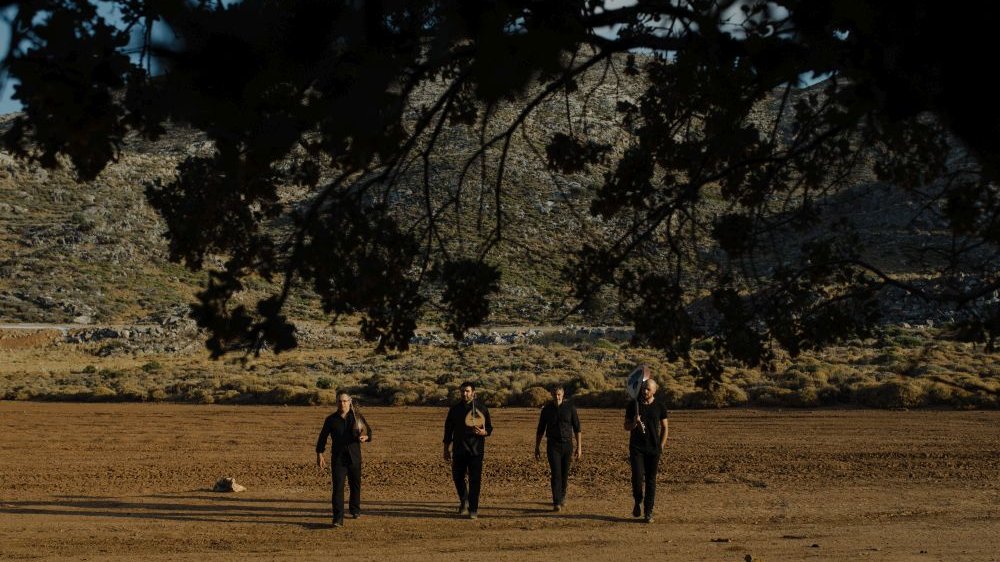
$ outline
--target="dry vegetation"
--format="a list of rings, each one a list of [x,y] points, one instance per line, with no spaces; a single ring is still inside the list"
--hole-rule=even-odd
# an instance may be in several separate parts
[[[333,403],[336,390],[347,390],[369,404],[408,405],[441,405],[451,400],[463,379],[478,381],[481,399],[491,406],[538,406],[547,398],[546,386],[562,382],[579,405],[616,408],[624,405],[623,379],[636,363],[651,364],[661,383],[661,398],[674,408],[706,408],[737,406],[802,407],[849,405],[880,408],[948,407],[953,408],[1000,408],[1000,354],[944,338],[941,333],[927,329],[890,329],[879,340],[860,341],[779,361],[772,373],[729,366],[722,385],[710,390],[701,389],[683,362],[671,362],[658,350],[632,347],[612,337],[584,337],[553,331],[514,345],[415,345],[409,352],[392,355],[375,354],[370,345],[342,332],[323,343],[278,356],[266,354],[251,360],[208,361],[195,344],[185,353],[108,353],[108,343],[65,344],[57,332],[0,334],[0,347],[6,359],[0,364],[0,399],[13,400],[189,402],[194,403],[311,405]]]

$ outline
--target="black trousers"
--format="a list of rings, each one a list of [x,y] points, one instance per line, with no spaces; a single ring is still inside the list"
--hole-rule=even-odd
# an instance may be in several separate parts
[[[634,502],[642,502],[646,515],[651,514],[654,508],[656,487],[656,479],[660,456],[660,452],[642,452],[630,448],[629,455],[631,470],[631,479]]]
[[[360,514],[361,494],[361,462],[352,462],[350,455],[345,451],[331,460],[333,488],[332,498],[333,520],[337,522],[343,522],[344,516],[344,482],[346,477],[350,491],[349,506],[350,514]]]
[[[547,458],[549,463],[551,474],[551,486],[553,502],[554,505],[564,505],[567,490],[569,473],[573,451],[573,442],[558,442],[548,441],[547,446]]]
[[[483,456],[454,455],[452,463],[452,474],[459,500],[467,502],[470,513],[478,511],[483,461]],[[466,476],[468,476],[468,486],[466,486]]]

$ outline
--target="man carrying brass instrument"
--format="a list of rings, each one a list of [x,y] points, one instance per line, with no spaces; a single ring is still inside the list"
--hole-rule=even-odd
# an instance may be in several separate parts
[[[358,519],[361,514],[360,498],[361,484],[361,452],[360,443],[371,441],[371,430],[364,417],[353,410],[351,396],[343,392],[338,395],[338,410],[326,418],[316,445],[316,463],[321,469],[325,469],[324,453],[328,437],[332,439],[331,458],[333,491],[332,496],[333,528],[343,527],[344,518],[344,481],[346,476],[350,490],[349,507],[352,518]]]
[[[650,378],[641,383],[638,399],[627,406],[625,416],[624,429],[630,432],[629,447],[629,456],[634,504],[632,515],[639,518],[643,513],[640,509],[644,509],[646,523],[652,523],[654,507],[658,466],[661,454],[666,447],[668,432],[668,413],[665,405],[654,400],[657,387],[656,382]],[[648,368],[643,366],[644,371]]]
[[[461,401],[450,408],[445,422],[443,456],[445,461],[451,461],[453,478],[460,503],[458,510],[459,515],[468,514],[469,519],[477,519],[485,443],[485,437],[491,435],[493,429],[489,412],[486,407],[476,402],[475,385],[471,382],[463,382],[460,387]],[[466,475],[469,479],[466,487]]]
[[[547,436],[546,454],[550,467],[551,474],[550,478],[554,511],[564,510],[571,458],[580,459],[582,455],[582,437],[579,419],[575,406],[564,399],[565,392],[563,387],[559,386],[551,390],[553,400],[545,405],[541,410],[536,433],[536,442],[534,454],[536,460],[541,458],[540,445],[543,436]],[[576,444],[574,448],[574,435]]]

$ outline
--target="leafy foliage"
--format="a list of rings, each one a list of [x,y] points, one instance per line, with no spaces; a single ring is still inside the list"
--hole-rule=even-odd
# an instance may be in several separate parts
[[[857,0],[746,2],[641,0],[625,8],[593,0],[554,2],[435,0],[348,2],[249,0],[228,5],[180,0],[117,0],[122,25],[112,26],[87,2],[42,0],[18,4],[3,70],[20,81],[15,95],[26,108],[3,138],[8,149],[52,166],[65,154],[82,179],[93,178],[114,158],[128,130],[154,139],[168,122],[191,126],[211,138],[212,154],[192,156],[179,165],[175,181],[148,187],[148,198],[167,221],[173,258],[193,269],[216,269],[193,314],[212,334],[212,353],[294,346],[294,330],[281,311],[292,287],[309,283],[330,314],[361,313],[362,333],[383,349],[405,349],[430,294],[426,283],[441,283],[446,327],[454,336],[487,319],[490,297],[499,287],[498,271],[485,263],[507,226],[501,202],[511,142],[534,110],[547,100],[565,99],[566,129],[549,135],[543,163],[553,172],[605,171],[605,180],[593,196],[590,214],[614,226],[615,235],[586,240],[567,277],[579,303],[612,284],[641,339],[686,357],[695,336],[718,336],[717,353],[766,366],[775,343],[792,353],[869,333],[879,317],[879,292],[887,285],[958,307],[972,337],[985,338],[998,292],[1000,109],[979,82],[978,53],[987,52],[995,6],[973,13],[924,0],[905,9]],[[848,218],[825,215],[835,201],[858,189],[872,194],[879,185],[883,181],[914,204],[915,216],[944,226],[952,239],[944,256],[925,251],[915,258],[933,274],[933,283],[918,285],[872,265]],[[617,100],[621,141],[614,145],[587,126],[588,104],[597,88],[582,88],[581,76],[598,71],[604,83],[641,74],[646,84],[639,97]],[[447,127],[469,127],[481,143],[452,186],[432,185],[432,158]],[[445,205],[458,213],[465,197],[478,193],[481,210],[491,194],[493,221],[476,221],[486,239],[475,249],[453,239],[462,233],[443,228],[435,190],[453,194]],[[423,209],[418,220],[403,224],[386,204],[413,169],[422,169]],[[234,300],[247,275],[280,279],[282,290],[250,308]],[[155,21],[168,27],[178,40],[157,45],[149,31]],[[700,303],[712,308],[707,320],[691,318],[690,309]],[[140,39],[133,60],[122,52],[134,32]],[[498,123],[503,105],[516,107],[513,117]],[[295,201],[281,194],[290,187],[306,194]],[[480,163],[479,185],[468,171]],[[804,88],[806,76],[826,78]],[[719,370],[703,365],[711,381]],[[425,275],[438,262],[440,276]]]

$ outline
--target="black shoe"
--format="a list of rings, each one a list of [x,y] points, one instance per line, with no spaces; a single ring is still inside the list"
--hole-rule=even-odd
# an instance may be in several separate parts
[[[553,511],[555,512],[559,512],[562,510],[562,506],[558,504],[555,504],[553,507]]]
[[[460,500],[460,504],[458,508],[458,514],[461,515],[465,515],[468,513],[466,509],[466,502],[463,498],[463,500]]]
[[[352,513],[351,516],[354,519],[358,519],[361,517],[361,513],[359,512],[357,513]]]
[[[652,513],[651,512],[646,514],[644,519],[645,523],[649,524],[654,523],[654,518]]]
[[[470,511],[468,515],[468,517],[470,520],[474,520],[478,519],[478,513],[475,511]]]
[[[632,511],[632,516],[636,518],[640,517],[642,515],[642,511],[640,502],[636,502]]]

